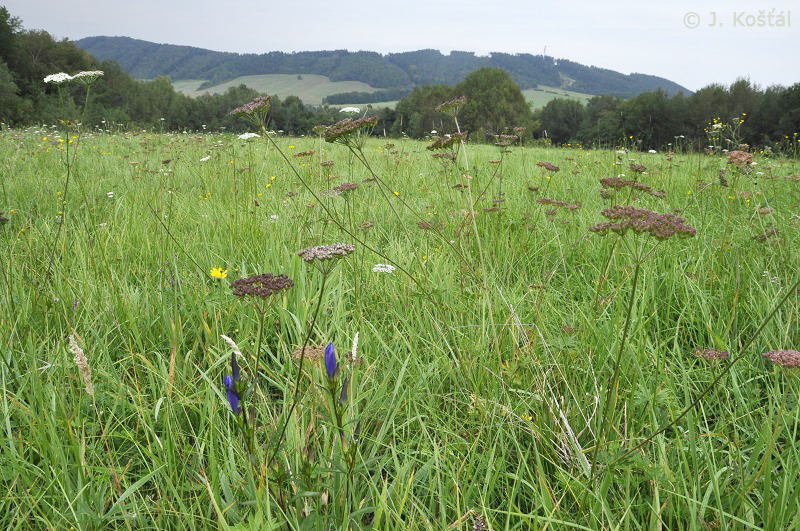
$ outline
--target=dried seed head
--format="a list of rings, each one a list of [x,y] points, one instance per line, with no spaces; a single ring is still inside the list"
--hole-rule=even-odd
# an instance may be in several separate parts
[[[333,188],[333,190],[343,194],[349,192],[358,188],[358,183],[352,182],[347,182]]]
[[[542,167],[546,170],[552,172],[557,172],[561,169],[551,163],[544,161],[540,161],[535,164],[541,167]]]
[[[354,120],[347,118],[327,128],[324,134],[326,142],[333,143],[337,142],[347,145],[353,135],[360,132],[362,129],[373,128],[377,123],[380,118],[376,115],[371,116],[367,116]]]
[[[300,250],[298,254],[305,262],[310,263],[317,261],[334,261],[346,257],[356,249],[353,244],[335,243],[333,244],[316,246]]]
[[[544,197],[542,198],[536,199],[536,202],[543,204],[562,207],[570,211],[574,211],[580,209],[582,205],[580,202],[576,203],[568,203],[564,201],[556,200]]]
[[[438,138],[431,144],[425,147],[429,150],[446,149],[452,148],[455,145],[460,145],[461,140],[466,140],[468,133],[467,131],[460,133],[456,133],[448,137],[442,137]]]
[[[323,345],[314,347],[308,346],[305,349],[305,359],[311,362],[318,360],[324,357],[325,353],[325,346]],[[294,350],[293,355],[292,354],[293,359],[298,360],[301,358],[303,350],[302,348],[298,348]]]
[[[728,186],[728,181],[726,177],[726,169],[720,169],[719,172],[719,181],[721,186],[726,187]]]
[[[428,221],[421,221],[417,223],[418,227],[424,230],[431,230],[440,229],[444,228],[444,222]]]
[[[761,355],[776,364],[786,368],[795,368],[800,367],[800,351],[794,350],[771,350]]]
[[[636,181],[628,180],[618,177],[612,177],[610,178],[604,178],[600,179],[600,184],[606,189],[610,189],[619,190],[625,187],[629,187],[635,190],[647,193],[655,197],[662,198],[666,196],[666,193],[662,191],[657,191],[647,184]],[[601,190],[601,196],[606,197]],[[611,195],[607,193],[606,195]]]
[[[631,163],[630,166],[630,170],[634,172],[635,173],[643,173],[648,169],[643,165],[638,164],[634,163]]]
[[[259,275],[243,278],[238,278],[231,283],[231,288],[235,296],[240,297],[250,296],[265,299],[293,287],[294,283],[289,277],[283,274],[275,275],[271,273],[265,273]]]
[[[272,96],[259,96],[242,106],[236,108],[230,112],[231,115],[239,117],[255,115],[260,113],[263,114],[268,113],[271,103]]]
[[[728,164],[732,164],[738,168],[743,168],[743,167],[751,165],[753,161],[753,155],[745,151],[739,150],[735,150],[728,153]]]
[[[436,107],[436,111],[452,116],[456,116],[463,105],[465,105],[467,100],[465,96],[461,96],[457,98],[445,102]]]
[[[729,358],[729,353],[716,348],[698,348],[694,350],[694,356],[702,358],[710,362],[725,360]]]
[[[613,221],[600,223],[589,228],[589,231],[605,235],[609,230],[622,235],[630,229],[637,234],[647,233],[660,240],[665,240],[677,235],[679,237],[690,237],[696,235],[696,229],[690,225],[685,225],[685,219],[670,213],[660,214],[650,211],[629,206],[615,205],[613,208],[602,210],[602,215]]]

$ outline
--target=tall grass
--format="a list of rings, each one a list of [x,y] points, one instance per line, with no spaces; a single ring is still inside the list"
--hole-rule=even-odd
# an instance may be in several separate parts
[[[4,131],[0,140],[0,208],[10,220],[0,226],[0,339],[4,448],[0,457],[0,525],[5,528],[282,528],[471,529],[479,515],[490,529],[789,529],[800,525],[798,382],[760,357],[765,350],[797,348],[798,169],[794,161],[760,159],[755,171],[726,189],[716,179],[726,160],[703,155],[627,154],[599,151],[516,148],[502,158],[503,202],[495,203],[497,148],[466,144],[470,169],[445,168],[417,141],[368,141],[362,150],[372,172],[351,161],[348,150],[309,138],[275,140],[280,151],[225,135],[84,135],[78,148],[79,175],[64,210],[59,194],[66,176],[60,144],[49,130]],[[289,275],[296,285],[275,301],[264,323],[263,383],[251,400],[258,410],[257,444],[267,446],[300,382],[302,398],[286,427],[285,441],[274,462],[254,472],[227,400],[222,378],[229,373],[230,349],[220,335],[233,337],[243,352],[242,370],[254,374],[259,323],[248,303],[231,296],[230,280],[267,271]],[[624,201],[658,212],[679,211],[698,231],[694,238],[666,242],[644,260],[635,262],[613,238],[588,233],[612,201],[601,198],[599,179],[628,172],[629,157],[650,168],[639,180],[667,193],[665,199],[635,192]],[[293,353],[310,333],[309,345],[334,343],[341,356],[358,331],[361,364],[354,366],[344,431],[351,439],[360,420],[356,459],[350,472],[337,469],[342,450],[321,361],[308,360],[299,379]],[[336,241],[356,243],[357,251],[328,276],[318,320],[309,328],[323,281],[301,262],[298,249]],[[72,334],[91,366],[94,395],[90,397],[69,347]],[[711,365],[692,353],[708,346],[730,351],[730,360]],[[359,183],[346,197],[320,193],[346,181]],[[57,231],[63,230],[49,282],[43,282]],[[545,196],[582,207],[556,210],[535,200]],[[284,152],[320,199],[303,187],[279,152]],[[371,272],[386,257],[404,270]],[[534,167],[540,159],[561,167],[556,175]],[[210,277],[215,266],[230,271],[226,280]],[[293,158],[292,153],[312,149],[316,156]],[[319,160],[334,160],[334,166],[320,171]]]

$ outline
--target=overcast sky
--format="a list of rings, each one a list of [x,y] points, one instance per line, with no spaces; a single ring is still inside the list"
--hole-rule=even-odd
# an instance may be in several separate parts
[[[665,77],[694,91],[711,83],[729,84],[742,76],[763,87],[778,84],[787,86],[800,82],[800,0],[774,0],[770,3],[738,0],[646,2],[579,0],[561,2],[462,0],[410,0],[387,2],[358,0],[343,2],[313,0],[275,1],[259,0],[0,0],[13,16],[19,17],[26,29],[44,29],[56,37],[76,40],[87,36],[126,36],[153,42],[186,45],[220,51],[255,53],[346,49],[351,51],[366,50],[388,53],[432,48],[447,53],[452,50],[471,51],[483,56],[494,52],[543,54],[626,73],[635,72]],[[776,24],[782,11],[785,27],[757,27],[760,10]]]

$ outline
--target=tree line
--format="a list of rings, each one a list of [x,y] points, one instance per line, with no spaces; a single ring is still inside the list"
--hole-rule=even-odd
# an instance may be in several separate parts
[[[551,139],[555,144],[578,143],[589,146],[605,147],[633,143],[645,149],[675,149],[681,146],[700,150],[737,148],[734,144],[745,143],[751,146],[792,147],[792,152],[797,152],[800,129],[800,82],[789,87],[775,86],[762,89],[742,77],[729,86],[711,84],[688,96],[680,93],[670,97],[662,91],[647,92],[629,99],[607,96],[595,96],[585,106],[574,100],[558,99],[552,100],[534,114],[538,135]]]

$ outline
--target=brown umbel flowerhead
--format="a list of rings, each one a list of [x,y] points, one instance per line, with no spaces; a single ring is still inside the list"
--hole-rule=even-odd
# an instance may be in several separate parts
[[[305,349],[305,359],[306,359],[312,362],[323,358],[325,354],[325,345],[321,345],[316,347],[307,346]],[[303,354],[303,348],[298,348],[294,350],[292,357],[296,360],[299,360]]]
[[[536,202],[543,204],[557,206],[564,208],[570,211],[574,211],[580,209],[582,205],[580,202],[574,203],[568,203],[564,201],[556,200],[544,197],[542,198],[536,199]]]
[[[266,299],[276,294],[289,289],[295,284],[289,277],[283,274],[275,275],[271,273],[263,273],[263,274],[242,278],[238,278],[231,283],[231,288],[235,296],[240,297],[244,297],[248,296]]]
[[[606,189],[613,189],[618,191],[625,187],[629,187],[634,190],[645,192],[655,197],[662,198],[666,196],[666,192],[654,190],[650,185],[636,181],[628,180],[619,177],[612,177],[608,178],[604,178],[600,179],[600,184]],[[601,191],[601,195],[605,196]]]
[[[610,231],[623,235],[630,229],[637,234],[648,233],[659,240],[667,240],[673,236],[684,237],[690,237],[696,235],[696,229],[690,225],[685,225],[685,219],[670,213],[660,214],[648,210],[636,208],[632,206],[625,206],[615,205],[613,208],[602,210],[602,215],[612,221],[600,223],[589,228],[589,231],[601,234],[606,234]]]
[[[461,96],[457,98],[443,103],[436,107],[436,111],[452,116],[456,116],[463,105],[465,105],[467,100],[465,96]]]
[[[442,137],[438,138],[431,144],[425,147],[429,150],[443,149],[447,149],[451,148],[455,145],[460,145],[461,140],[466,140],[468,134],[468,132],[456,133],[448,137]]]
[[[355,250],[355,246],[351,244],[339,243],[316,246],[300,250],[298,254],[307,264],[311,265],[317,269],[324,275],[328,275],[338,263],[340,259],[345,258]]]
[[[272,97],[270,96],[260,96],[242,106],[236,108],[230,112],[231,115],[241,117],[249,115],[253,115],[259,113],[265,113],[269,111]]]
[[[354,190],[358,187],[358,183],[352,182],[346,182],[332,189],[340,193],[346,193]]]
[[[694,355],[697,357],[702,358],[709,362],[720,361],[728,359],[729,353],[716,348],[698,348],[694,350]]]
[[[738,168],[751,165],[753,161],[753,155],[747,152],[739,150],[735,150],[728,153],[728,164],[732,164]]]
[[[786,368],[795,368],[800,367],[800,351],[794,350],[771,350],[761,355],[776,364]]]
[[[540,161],[536,163],[536,165],[541,167],[548,171],[553,172],[557,172],[561,169],[559,167],[554,165],[551,163],[544,161]]]
[[[648,169],[643,165],[637,164],[635,163],[631,163],[629,167],[632,172],[637,173],[643,173]]]
[[[341,143],[347,145],[354,134],[359,133],[363,129],[371,129],[376,125],[379,119],[377,115],[367,116],[354,120],[347,118],[327,128],[324,134],[325,142],[332,143]]]
[[[316,246],[300,250],[298,254],[305,262],[322,261],[328,261],[343,258],[354,252],[355,248],[353,244],[337,243],[332,244]]]

